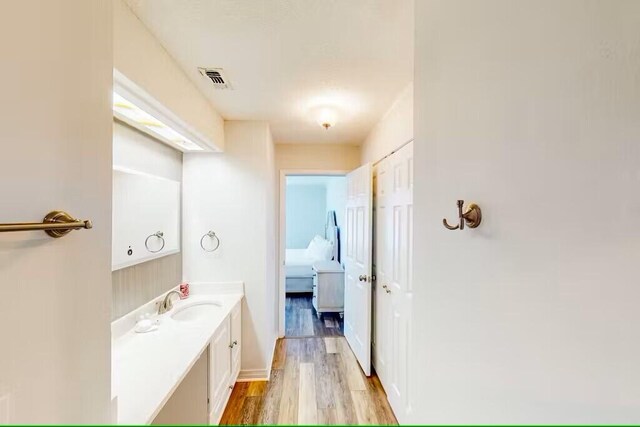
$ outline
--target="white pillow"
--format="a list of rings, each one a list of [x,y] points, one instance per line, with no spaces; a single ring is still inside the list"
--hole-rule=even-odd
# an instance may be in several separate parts
[[[315,236],[310,242],[306,250],[306,257],[312,260],[316,260],[320,259],[322,251],[321,241],[315,238],[319,236]]]
[[[306,256],[313,260],[331,260],[333,253],[333,244],[320,236],[316,235],[312,240],[306,250]]]
[[[324,260],[330,261],[331,260],[332,260],[334,252],[334,245],[332,242],[328,241],[326,241],[326,243],[327,247],[326,247]]]
[[[318,241],[322,240],[322,238],[318,235],[316,235],[310,242],[307,248],[307,250],[311,250],[316,247]]]

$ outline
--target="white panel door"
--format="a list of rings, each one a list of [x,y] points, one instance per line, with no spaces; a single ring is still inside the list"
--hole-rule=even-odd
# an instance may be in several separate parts
[[[384,217],[377,222],[376,236],[380,236],[381,241],[376,241],[376,246],[383,249],[377,251],[377,265],[384,267],[377,272],[377,293],[378,306],[384,308],[376,312],[376,322],[384,326],[376,350],[380,350],[380,359],[384,361],[381,378],[390,403],[400,422],[404,422],[403,415],[410,411],[410,402],[408,380],[410,374],[411,334],[411,320],[413,285],[412,277],[413,229],[413,142],[384,160],[381,168],[384,172],[384,185],[382,196],[379,200],[379,209],[385,211]]]
[[[346,253],[344,258],[345,266],[345,295],[344,324],[345,336],[363,370],[368,377],[371,372],[371,332],[372,328],[371,309],[371,281],[372,259],[371,247],[372,241],[372,176],[370,164],[365,164],[347,175],[347,182],[348,194],[346,206]]]
[[[374,221],[373,240],[374,244],[373,255],[373,271],[376,278],[373,288],[374,298],[373,339],[373,364],[383,386],[388,384],[390,367],[391,347],[391,299],[387,294],[389,290],[387,285],[389,273],[391,255],[390,254],[390,227],[386,226],[388,219],[389,210],[387,205],[390,182],[388,170],[388,162],[386,158],[374,168]]]

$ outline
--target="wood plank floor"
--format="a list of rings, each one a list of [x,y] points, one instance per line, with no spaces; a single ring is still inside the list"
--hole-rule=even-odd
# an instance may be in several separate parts
[[[306,337],[343,336],[343,322],[338,313],[328,313],[322,314],[321,320],[317,316],[312,304],[312,294],[308,293],[292,293],[286,295],[285,314],[285,337]]]
[[[278,340],[273,362],[270,381],[236,383],[220,424],[225,425],[270,424],[378,424],[397,425],[397,421],[389,405],[384,391],[376,375],[367,378],[360,368],[344,337],[326,337],[322,338],[287,338]]]

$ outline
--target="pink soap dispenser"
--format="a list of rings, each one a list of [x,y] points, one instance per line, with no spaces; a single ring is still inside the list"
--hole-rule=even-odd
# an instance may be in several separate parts
[[[184,284],[180,284],[179,289],[180,294],[181,294],[180,298],[183,299],[185,299],[189,297],[189,284],[187,283],[182,283]]]

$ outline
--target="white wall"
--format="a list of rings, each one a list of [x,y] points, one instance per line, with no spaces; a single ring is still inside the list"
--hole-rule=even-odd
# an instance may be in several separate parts
[[[113,120],[113,165],[177,181],[182,181],[182,152],[176,150],[123,123]]]
[[[326,195],[327,193],[325,185],[300,185],[287,183],[286,208],[286,249],[305,249],[316,234],[324,237],[326,218],[327,214],[326,207]]]
[[[114,0],[113,5],[114,10],[113,27],[113,62],[116,69],[148,93],[156,100],[183,120],[194,129],[213,142],[219,150],[224,150],[224,121],[205,97],[200,92],[159,42],[122,0]]]
[[[420,278],[415,293],[414,345],[415,351],[414,422],[426,423],[640,423],[640,355],[637,263],[640,250],[640,230],[635,226],[640,208],[640,78],[640,2],[566,0],[557,2],[494,0],[478,2],[448,0],[416,2],[415,159],[415,278]],[[476,230],[446,231],[441,223],[443,216],[453,220],[456,198],[477,202],[483,210],[483,222]]]
[[[50,210],[63,209],[76,217],[93,220],[94,229],[74,231],[61,239],[54,239],[41,232],[0,233],[0,290],[3,300],[0,312],[0,423],[67,424],[107,424],[111,422],[110,357],[111,252],[112,15],[111,2],[94,0],[3,1],[0,31],[0,50],[2,54],[2,90],[0,147],[4,150],[0,158],[0,176],[5,185],[0,186],[1,213],[0,222],[40,221]]]
[[[188,282],[215,282],[244,281],[246,296],[243,308],[243,333],[242,374],[266,375],[269,371],[276,334],[275,306],[276,288],[275,212],[273,151],[269,128],[266,122],[230,121],[225,123],[226,151],[222,154],[185,154],[183,166],[183,263],[184,279]],[[219,251],[207,253],[200,248],[200,237],[209,230],[215,231],[221,240]]]
[[[371,131],[363,143],[361,150],[361,163],[364,164],[368,162],[374,163],[392,152],[407,142],[413,139],[414,132],[413,128],[414,122],[413,106],[414,102],[413,95],[413,83],[411,83],[399,94],[394,102],[386,113]]]

